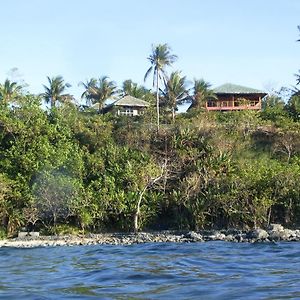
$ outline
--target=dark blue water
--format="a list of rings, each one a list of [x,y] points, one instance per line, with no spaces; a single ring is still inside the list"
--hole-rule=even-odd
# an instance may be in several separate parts
[[[300,243],[256,244],[241,244],[221,242],[208,242],[206,243],[178,244],[173,243],[157,244],[143,244],[127,246],[90,246],[20,249],[0,248],[0,299],[158,299],[300,299]]]

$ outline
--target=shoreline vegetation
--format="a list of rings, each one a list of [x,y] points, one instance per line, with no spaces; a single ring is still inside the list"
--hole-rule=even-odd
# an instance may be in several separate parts
[[[272,92],[262,100],[262,111],[207,112],[204,107],[207,101],[216,97],[207,82],[195,79],[192,85],[177,71],[168,76],[166,70],[177,60],[166,43],[153,48],[153,52],[148,58],[150,65],[144,79],[153,74],[153,92],[126,79],[120,89],[105,76],[82,83],[83,90],[82,99],[87,105],[78,105],[73,96],[67,93],[70,86],[61,76],[49,78],[42,95],[33,95],[16,82],[7,79],[0,87],[0,239],[13,237],[23,228],[28,231],[38,231],[42,235],[79,234],[94,234],[100,232],[134,232],[149,231],[177,230],[198,232],[203,229],[237,228],[248,231],[254,228],[267,228],[273,223],[279,223],[288,228],[298,228],[300,223],[300,91],[296,87],[292,90],[285,88]],[[139,116],[118,116],[113,112],[104,113],[104,103],[108,98],[130,95],[149,102],[150,106]],[[178,105],[183,102],[191,103],[190,109],[184,114],[177,113]]]
[[[105,233],[97,234],[75,235],[49,236],[32,236],[21,237],[3,240],[0,240],[0,247],[21,248],[47,247],[62,246],[77,246],[100,245],[128,245],[146,243],[191,243],[196,242],[219,241],[242,243],[273,242],[288,241],[300,242],[300,229],[294,230],[284,228],[279,224],[271,224],[266,230],[262,229],[257,229],[245,231],[236,229],[218,230],[201,230],[197,232],[193,231],[170,231],[152,232],[126,233]]]

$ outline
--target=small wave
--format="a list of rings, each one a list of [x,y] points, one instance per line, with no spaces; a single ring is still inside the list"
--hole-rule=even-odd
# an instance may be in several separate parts
[[[81,247],[67,247],[22,249],[0,248],[0,298],[7,299],[87,299],[91,298],[112,299],[169,299],[173,297],[180,299],[271,299],[276,298],[295,299],[300,297],[299,287],[300,277],[300,258],[299,243],[279,243],[241,244],[218,242],[189,244],[163,243],[153,243],[124,246],[114,246],[100,245]]]

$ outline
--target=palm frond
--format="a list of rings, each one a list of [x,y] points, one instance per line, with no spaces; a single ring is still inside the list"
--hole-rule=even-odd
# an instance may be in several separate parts
[[[146,72],[144,77],[144,81],[146,81],[146,80],[149,76],[153,69],[153,66],[151,66]]]

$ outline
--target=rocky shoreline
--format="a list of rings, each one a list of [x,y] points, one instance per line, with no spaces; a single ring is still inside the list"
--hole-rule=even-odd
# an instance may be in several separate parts
[[[28,248],[37,247],[67,246],[88,245],[104,244],[109,245],[127,245],[143,243],[163,243],[167,242],[184,243],[214,241],[243,242],[253,243],[256,242],[267,242],[290,241],[300,241],[300,229],[293,230],[284,228],[278,224],[271,224],[268,229],[257,229],[248,231],[244,231],[236,229],[218,230],[214,230],[190,231],[186,232],[174,231],[148,232],[141,232],[136,234],[124,233],[112,233],[79,235],[51,236],[28,236],[9,239],[4,240],[0,240],[0,247]]]

